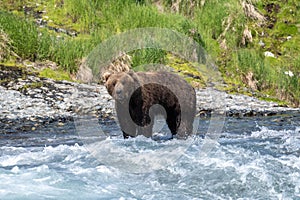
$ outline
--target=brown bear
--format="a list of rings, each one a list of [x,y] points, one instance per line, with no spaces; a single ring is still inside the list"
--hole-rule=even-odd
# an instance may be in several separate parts
[[[124,138],[133,137],[139,135],[143,135],[151,138],[154,121],[154,117],[158,115],[163,115],[170,130],[173,136],[180,139],[185,139],[192,134],[193,129],[193,125],[196,109],[196,96],[194,88],[190,85],[181,77],[173,73],[164,71],[158,72],[136,72],[131,71],[127,72],[121,72],[113,74],[106,74],[104,78],[105,80],[105,85],[110,95],[115,99],[115,103],[118,120],[123,133]]]

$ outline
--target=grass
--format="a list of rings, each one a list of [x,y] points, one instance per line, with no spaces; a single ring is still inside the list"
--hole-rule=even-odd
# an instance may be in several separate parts
[[[9,37],[12,41],[12,44],[15,48],[15,53],[18,54],[21,58],[35,60],[36,56],[38,52],[38,48],[39,42],[37,28],[32,22],[25,20],[21,20],[16,16],[10,13],[0,11],[0,27]]]
[[[131,53],[132,61],[132,68],[138,71],[144,70],[140,68],[138,69],[136,69],[140,66],[148,64],[166,64],[166,57],[167,53],[164,50],[152,48],[149,48],[145,49],[137,50]]]
[[[0,11],[0,29],[4,31],[9,37],[11,39],[14,52],[23,60],[27,59],[31,61],[44,60],[50,60],[56,62],[66,71],[73,73],[77,70],[79,61],[83,57],[84,53],[89,47],[89,43],[86,44],[86,39],[72,39],[68,37],[63,37],[57,38],[56,35],[50,33],[46,30],[38,28],[32,21],[19,17],[7,12]]]
[[[7,34],[1,29],[0,30],[0,50],[1,48],[0,55],[0,60],[6,60],[13,54],[14,54],[11,43],[11,41]]]
[[[76,73],[79,64],[97,45],[113,35],[135,28],[152,27],[159,27],[172,29],[191,37],[202,45],[217,64],[225,80],[233,91],[245,91],[241,88],[250,88],[249,84],[246,80],[246,76],[251,72],[257,88],[254,92],[266,99],[278,98],[287,101],[296,106],[300,104],[300,61],[299,57],[300,45],[300,3],[296,0],[284,2],[277,0],[259,0],[251,1],[260,13],[276,21],[272,22],[271,20],[260,23],[246,16],[239,0],[219,0],[203,1],[199,0],[187,1],[179,1],[178,11],[174,11],[174,1],[164,0],[153,1],[149,0],[82,1],[78,0],[32,0],[20,1],[2,0],[0,11],[0,28],[9,40],[9,51],[17,54],[21,60],[39,61],[48,60],[56,62],[60,67],[61,72]],[[208,80],[209,73],[204,72],[201,74],[189,63],[176,58],[170,60],[170,53],[159,49],[147,49],[130,52],[135,70],[145,70],[142,65],[152,63],[158,63],[172,66],[175,70],[201,77],[201,85],[205,86],[204,80]],[[71,37],[63,33],[57,33],[46,28],[38,28],[32,19],[38,12],[50,27],[59,28],[79,33],[77,37]],[[254,40],[246,44],[242,44],[243,32],[247,26]],[[17,60],[13,54],[6,53],[2,60]],[[267,7],[272,4],[279,5],[278,11],[268,11]],[[56,73],[45,71],[41,72],[44,76],[59,77]],[[275,54],[276,58],[264,57],[264,51],[269,51]],[[29,8],[31,15],[24,15],[23,8],[24,4]],[[260,46],[258,42],[263,42],[265,46]],[[287,74],[286,72],[292,72],[293,76]],[[0,40],[0,45],[5,43]]]
[[[64,28],[68,30],[75,30],[81,33],[78,38],[73,38],[60,34],[58,39],[57,35],[47,30],[39,29],[31,20],[16,16],[7,12],[1,12],[0,26],[11,38],[17,54],[23,59],[28,59],[33,61],[38,60],[50,60],[56,62],[65,70],[72,73],[76,72],[79,63],[83,57],[87,56],[90,51],[98,44],[113,35],[131,29],[145,27],[165,27],[177,30],[183,32],[194,26],[184,17],[180,15],[162,14],[158,12],[154,6],[148,6],[137,4],[136,1],[117,1],[113,2],[109,1],[87,1],[69,0],[61,1],[54,0],[50,1],[46,1],[46,12],[49,17],[49,26]],[[145,59],[151,58],[145,54],[135,53],[134,57],[135,61]],[[40,10],[39,6],[36,10]],[[145,60],[144,63],[149,61]]]
[[[289,1],[287,4],[280,1],[253,1],[261,13],[266,16],[270,16],[276,20],[272,28],[262,25],[253,20],[246,17],[240,4],[234,0],[227,1],[227,3],[219,0],[214,0],[210,1],[206,1],[204,6],[194,9],[194,21],[198,26],[199,33],[202,33],[207,51],[214,57],[220,67],[226,82],[233,85],[234,90],[241,92],[240,88],[249,86],[245,78],[252,71],[254,80],[257,87],[255,93],[261,95],[263,92],[266,99],[277,99],[285,100],[296,106],[300,105],[300,76],[299,58],[300,42],[300,31],[299,27],[300,21],[299,13],[300,5],[299,1]],[[253,37],[253,42],[245,45],[241,44],[242,34],[247,25]],[[280,9],[276,12],[271,13],[266,11],[266,7],[272,3],[279,5]],[[276,58],[271,58],[263,56],[265,51],[270,51],[276,54]],[[265,46],[262,47],[258,45],[259,41],[265,42]],[[286,75],[288,71],[293,72],[293,76]],[[292,38],[287,40],[288,35]],[[265,24],[271,23],[268,20]],[[225,43],[221,44],[224,39]]]

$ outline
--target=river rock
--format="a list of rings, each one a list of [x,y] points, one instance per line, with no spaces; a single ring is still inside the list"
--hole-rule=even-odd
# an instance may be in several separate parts
[[[0,123],[8,124],[13,121],[23,123],[27,120],[36,123],[47,123],[53,121],[58,121],[62,119],[68,119],[72,120],[73,116],[86,115],[90,115],[97,116],[101,118],[105,117],[114,117],[114,101],[103,85],[91,84],[92,85],[63,81],[56,81],[49,79],[30,76],[28,79],[16,79],[0,86]],[[209,88],[196,90],[197,100],[197,112],[206,117],[211,111],[216,110],[224,112],[229,116],[240,116],[269,115],[291,111],[300,111],[299,108],[294,108],[280,107],[277,103],[262,101],[256,98],[243,95],[234,95]]]

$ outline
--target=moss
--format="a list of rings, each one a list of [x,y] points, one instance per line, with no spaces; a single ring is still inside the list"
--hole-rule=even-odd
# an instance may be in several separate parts
[[[294,35],[298,33],[298,29],[296,25],[293,24],[289,24],[284,22],[280,22],[276,24],[274,28],[274,32],[277,33],[278,36],[287,36]]]
[[[10,60],[5,62],[0,63],[0,66],[11,67],[16,67],[21,68],[25,66],[19,65],[15,62]]]
[[[15,12],[19,12],[22,11],[23,7],[24,4],[28,2],[25,0],[15,0],[13,1],[1,1],[1,5],[0,10],[3,9],[3,10],[7,10]]]
[[[28,72],[26,68],[24,66],[12,64],[13,63],[8,63],[10,64],[0,64],[0,72],[1,70],[0,77],[0,85],[5,86],[7,86],[8,83],[17,81],[19,79],[26,79],[29,74],[35,74],[32,72]]]
[[[273,97],[269,97],[266,96],[262,97],[258,97],[258,99],[264,101],[277,103],[279,106],[283,106],[285,107],[289,105],[289,103],[285,101],[281,100],[278,100],[280,99]]]
[[[186,61],[180,58],[170,54],[168,56],[168,64],[173,68],[179,72],[188,73],[197,76],[201,76],[201,74],[193,65],[193,64]]]
[[[167,57],[168,61],[167,62],[169,66],[173,68],[177,72],[183,76],[187,81],[188,82],[195,86],[199,87],[203,87],[206,85],[205,83],[207,79],[197,68],[198,63],[191,63],[184,60],[174,55],[170,54],[169,53]],[[198,66],[199,68],[204,69],[204,66],[200,67],[201,66]]]
[[[20,88],[19,87],[19,91],[24,91],[25,90],[39,88],[43,86],[43,82],[34,82],[27,84]]]
[[[295,56],[299,55],[300,49],[300,35],[298,36],[292,37],[291,39],[287,41],[282,44],[280,50],[281,48],[282,53],[284,53],[286,55],[290,55]]]
[[[2,85],[11,81],[9,80],[11,79],[5,78],[1,79],[0,80],[0,85]]]
[[[1,63],[0,64],[0,70],[5,70],[15,72],[13,71],[18,72],[28,75],[29,74],[34,74],[34,72],[29,72],[27,69],[27,67],[21,64],[10,61],[7,62]]]
[[[29,89],[33,89],[40,88],[43,86],[43,82],[31,82],[33,83],[26,84],[22,87],[18,88],[18,91],[23,92],[25,92],[29,90]]]
[[[43,69],[43,70],[39,72],[39,76],[42,77],[48,78],[56,80],[63,80],[72,81],[72,80],[69,73],[66,72],[61,70],[57,70],[57,71],[47,68]]]

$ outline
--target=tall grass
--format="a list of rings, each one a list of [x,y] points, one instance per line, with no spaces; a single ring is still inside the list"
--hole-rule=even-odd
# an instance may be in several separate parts
[[[228,50],[235,49],[238,45],[244,26],[246,20],[242,9],[240,4],[235,0],[222,1],[218,0],[213,0],[209,1],[206,1],[203,7],[194,8],[194,16],[193,21],[197,24],[197,28],[199,32],[202,36],[206,47],[208,52],[214,56],[215,58],[218,57],[222,49],[220,47],[219,43],[222,39],[226,39],[226,45],[228,48]]]
[[[62,4],[58,5],[57,1],[52,0],[47,3],[47,11],[53,20],[55,25],[67,28],[76,29],[81,33],[85,33],[94,34],[95,32],[99,34],[104,33],[105,37],[109,33],[108,35],[119,33],[130,29],[146,27],[161,27],[174,29],[181,32],[186,33],[191,29],[197,26],[190,20],[180,14],[162,13],[159,12],[156,7],[144,1],[128,0],[122,0],[108,1],[110,0],[94,1],[64,0]],[[104,38],[102,35],[100,38]]]
[[[158,12],[157,8],[145,2],[139,2],[132,0],[122,1],[124,0],[110,1],[106,0],[102,1],[91,1],[65,0],[63,5],[57,6],[56,1],[48,2],[49,12],[54,16],[59,16],[62,20],[56,22],[57,24],[62,23],[64,28],[78,28],[82,36],[78,38],[85,37],[86,32],[90,34],[86,37],[89,38],[83,42],[74,39],[61,42],[56,44],[58,50],[53,56],[54,60],[70,71],[77,70],[72,66],[76,65],[76,60],[87,55],[91,50],[104,40],[111,36],[134,28],[153,27],[161,27],[173,29],[183,33],[190,33],[191,30],[197,28],[190,20],[179,14],[172,14],[168,13],[164,14]],[[134,65],[150,62],[156,62],[159,60],[163,61],[165,54],[160,50],[148,50],[142,51],[137,51],[133,52]],[[201,39],[197,34],[195,38],[200,41]],[[73,22],[63,21],[67,18]],[[50,10],[55,7],[56,9]]]
[[[289,70],[283,65],[286,63],[279,63],[273,58],[264,57],[262,54],[254,50],[242,49],[236,52],[235,61],[235,67],[241,70],[241,74],[239,75],[246,76],[251,71],[254,75],[254,81],[257,81],[257,86],[260,91],[266,91],[270,94],[286,100],[293,101],[295,105],[298,105],[300,101],[300,80],[297,74],[288,75]],[[296,60],[295,65],[299,64]],[[278,64],[274,66],[274,62]]]
[[[99,1],[92,1],[72,0],[65,0],[60,8],[62,12],[61,14],[63,15],[64,19],[69,19],[71,23],[70,25],[74,24],[79,25],[79,31],[83,33],[90,33],[90,31],[94,29],[97,24],[97,18],[101,15],[100,4],[103,2]]]
[[[263,55],[260,54],[260,53],[253,50],[243,49],[236,51],[236,63],[235,65],[241,72],[240,76],[245,76],[249,73],[247,72],[252,72],[254,76],[253,78],[257,81],[257,86],[259,90],[266,89],[275,82],[272,81],[276,81],[275,78],[278,79],[275,75],[275,71],[264,59]]]
[[[89,43],[87,43],[83,40],[76,40],[68,38],[58,38],[54,35],[49,34],[46,30],[42,30],[38,29],[36,25],[32,22],[28,20],[15,16],[13,14],[5,12],[0,12],[0,27],[9,37],[12,41],[14,51],[19,57],[23,59],[27,59],[32,61],[41,60],[51,60],[58,63],[61,67],[67,71],[71,72],[75,72],[77,70],[79,61],[83,56],[86,49],[88,49]]]
[[[70,72],[74,72],[77,70],[79,61],[101,42],[111,36],[130,29],[146,27],[161,27],[173,29],[183,33],[190,33],[190,30],[195,29],[195,25],[183,16],[178,14],[163,14],[158,12],[156,7],[152,6],[145,2],[139,3],[134,0],[130,0],[124,1],[120,0],[114,1],[85,1],[73,0],[57,1],[53,0],[47,2],[47,13],[55,20],[61,18],[54,23],[68,29],[75,29],[79,27],[80,34],[78,38],[72,38],[65,36],[57,38],[55,34],[51,34],[46,30],[40,29],[30,20],[17,17],[10,13],[5,12],[1,12],[0,26],[11,38],[17,54],[23,59],[36,60],[51,60],[56,62],[64,69]],[[150,62],[164,61],[165,52],[158,50],[148,50],[142,51],[137,51],[133,53],[135,62],[135,65]]]
[[[76,40],[64,39],[66,40],[61,40],[55,41],[53,45],[53,50],[49,53],[51,53],[50,58],[53,61],[59,64],[63,69],[72,73],[76,72],[78,68],[78,66],[81,60],[84,56],[86,51],[87,51],[88,47],[87,47],[89,43],[84,40]]]
[[[151,48],[146,48],[148,49],[137,50],[131,53],[132,57],[132,66],[135,70],[139,71],[143,70],[142,66],[148,64],[166,64],[166,60],[167,52],[163,50],[159,49]],[[142,67],[139,67],[140,66]]]
[[[25,20],[20,20],[20,18],[13,15],[13,14],[1,11],[0,12],[0,27],[5,33],[9,35],[9,37],[12,41],[12,44],[15,48],[15,53],[19,55],[21,58],[35,60],[38,52],[38,45],[39,45],[37,28],[32,22]]]
[[[70,30],[76,30],[80,35],[75,39],[62,34],[55,33],[39,28],[30,20],[17,17],[11,13],[0,11],[0,27],[11,40],[14,50],[22,59],[37,60],[51,60],[57,62],[65,71],[75,72],[81,59],[89,54],[97,45],[111,36],[134,28],[153,27],[159,27],[173,29],[193,38],[204,46],[209,54],[216,60],[224,74],[233,74],[233,79],[241,79],[250,71],[254,74],[259,90],[273,91],[273,94],[280,91],[296,99],[300,99],[299,72],[300,74],[299,46],[300,37],[295,24],[299,23],[299,13],[295,1],[287,2],[286,5],[280,1],[266,0],[268,2],[280,3],[282,7],[278,16],[283,15],[286,20],[294,24],[289,25],[292,29],[285,29],[284,26],[279,26],[283,21],[274,26],[275,30],[264,30],[259,27],[255,27],[255,22],[246,17],[241,6],[241,1],[235,0],[216,0],[204,1],[200,0],[186,1],[180,1],[178,13],[170,10],[175,1],[167,0],[154,1],[150,0],[117,0],[113,1],[107,0],[96,1],[66,0],[48,0],[39,2],[45,5],[46,14],[49,18],[49,25]],[[166,63],[166,52],[158,49],[146,49],[131,52],[134,67],[150,63]],[[259,44],[259,33],[262,31],[269,33],[270,38],[263,38],[266,45],[267,50],[274,48],[283,54],[279,59],[265,58],[262,54]],[[253,37],[253,44],[249,46],[241,46],[241,37],[247,24],[251,33],[257,33]],[[34,5],[33,1],[14,1],[9,0],[4,2],[2,9],[13,10],[15,2],[15,10],[21,10],[24,3],[29,2]],[[253,1],[263,12],[265,0]],[[284,37],[292,34],[292,39],[282,43],[277,36]],[[164,12],[159,11],[153,2],[164,5]],[[289,70],[293,71],[295,76],[289,76],[284,73]],[[221,41],[226,41],[221,48]],[[204,6],[200,2],[205,2]]]

